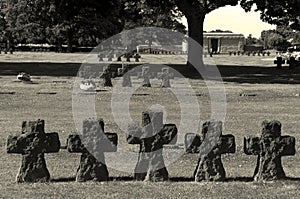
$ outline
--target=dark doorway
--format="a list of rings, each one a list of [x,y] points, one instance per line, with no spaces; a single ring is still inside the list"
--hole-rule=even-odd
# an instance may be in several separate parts
[[[218,51],[218,39],[211,39],[211,47],[212,53],[217,53]]]

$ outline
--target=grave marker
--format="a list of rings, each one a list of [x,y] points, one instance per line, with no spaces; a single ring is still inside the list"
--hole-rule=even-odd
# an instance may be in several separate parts
[[[280,56],[278,56],[274,62],[274,64],[277,64],[277,68],[279,69],[282,68],[282,64],[285,64],[285,60],[282,60],[284,59]]]
[[[139,60],[141,57],[137,52],[134,56],[135,60],[135,62],[139,62]]]
[[[122,86],[125,87],[132,87],[131,77],[130,76],[131,74],[130,69],[128,65],[122,64],[122,68],[118,68],[118,76],[122,76],[123,80],[122,78]]]
[[[83,121],[83,135],[69,135],[67,142],[67,148],[70,153],[82,153],[79,166],[77,170],[76,181],[80,182],[89,181],[108,181],[109,175],[105,161],[104,152],[117,152],[118,135],[114,133],[104,133],[104,123],[102,119],[98,120],[92,119],[87,120]]]
[[[297,63],[296,59],[294,58],[296,57],[291,56],[289,60],[289,64],[288,62],[289,66],[289,69],[294,69],[296,67]]]
[[[104,79],[103,80],[103,86],[106,87],[113,87],[111,79],[112,78],[112,74],[109,68],[107,67],[103,67],[102,70],[104,71],[100,72],[100,78]]]
[[[169,68],[165,67],[166,68],[162,68],[162,72],[159,72],[157,73],[158,79],[162,79],[161,87],[163,88],[167,88],[171,87],[170,80],[170,79],[174,79],[174,74],[169,72]]]
[[[168,172],[165,166],[162,152],[164,144],[175,144],[177,140],[177,128],[175,124],[163,124],[163,112],[158,112],[149,111],[143,112],[142,121],[142,127],[138,127],[137,125],[133,124],[129,125],[128,130],[127,142],[130,144],[136,144],[140,145],[139,156],[137,164],[134,171],[134,177],[136,180],[155,181],[164,181],[168,180]]]
[[[218,121],[208,121],[203,124],[202,134],[201,135],[190,133],[186,134],[185,139],[186,152],[191,153],[198,153],[205,156],[199,157],[198,164],[194,174],[195,174],[195,181],[199,182],[200,181],[224,181],[225,179],[226,173],[221,160],[221,155],[228,153],[235,153],[235,137],[230,134],[226,135],[222,135],[222,122]],[[205,148],[212,148],[208,154],[201,154]]]
[[[98,56],[98,58],[99,62],[103,62],[104,60],[104,54],[103,53],[99,53]]]
[[[250,155],[258,155],[257,164],[254,174],[254,181],[283,179],[286,177],[282,166],[281,159],[282,156],[290,156],[295,155],[295,138],[290,136],[281,136],[281,123],[275,120],[270,122],[266,120],[262,124],[262,133],[261,137],[251,137],[249,136],[244,138],[244,150],[245,154]]]
[[[19,173],[17,176],[17,183],[28,182],[33,182],[31,183],[40,182],[48,182],[50,178],[50,174],[46,166],[45,158],[44,157],[44,153],[57,153],[60,149],[60,143],[58,133],[44,133],[44,120],[38,120],[36,121],[32,121],[26,122],[25,120],[22,124],[22,134],[17,136],[9,136],[7,139],[7,153],[11,153],[22,154],[22,164],[20,168]]]
[[[144,78],[143,79],[142,86],[145,87],[151,87],[150,78],[151,77],[150,72],[150,67],[148,66],[143,66],[142,68],[142,72],[138,72],[138,77]]]

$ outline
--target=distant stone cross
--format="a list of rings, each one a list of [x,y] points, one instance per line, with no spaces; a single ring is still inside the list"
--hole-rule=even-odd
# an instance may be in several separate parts
[[[162,79],[161,87],[163,88],[167,88],[171,87],[170,80],[171,79],[175,78],[174,77],[174,74],[169,72],[169,68],[162,68],[162,72],[158,72],[158,79]]]
[[[285,60],[282,60],[284,59],[280,56],[278,56],[274,62],[274,64],[277,64],[277,68],[280,68],[278,69],[282,68],[282,65],[285,64]]]
[[[22,154],[22,164],[16,179],[18,183],[27,182],[33,183],[38,182],[48,182],[50,178],[50,174],[46,166],[45,158],[44,157],[44,153],[57,153],[60,149],[60,143],[58,133],[44,133],[44,120],[38,120],[36,121],[32,121],[26,122],[25,120],[22,124],[22,134],[17,136],[9,136],[7,139],[7,153],[11,153]]]
[[[131,72],[128,70],[130,70],[128,65],[122,64],[122,68],[118,68],[118,74],[120,77],[121,75],[123,79],[122,80],[122,86],[125,87],[132,87],[131,77],[130,76]]]
[[[111,80],[112,76],[110,69],[107,67],[103,67],[102,70],[104,71],[100,72],[100,78],[104,79],[103,80],[103,86],[106,87],[113,87],[112,82]]]
[[[150,78],[151,74],[150,73],[150,68],[147,66],[143,66],[142,68],[142,72],[140,72],[138,73],[138,77],[142,77],[143,79],[142,86],[145,87],[151,87]]]
[[[88,119],[88,120],[83,121],[83,135],[69,135],[67,142],[67,148],[70,153],[82,153],[79,166],[77,170],[76,181],[80,182],[89,181],[108,181],[109,175],[105,161],[104,152],[116,152],[117,148],[118,136],[114,133],[104,133],[104,124],[103,120]]]
[[[127,142],[130,144],[136,144],[140,145],[139,156],[137,164],[134,171],[134,177],[136,180],[155,181],[163,181],[168,180],[168,172],[165,166],[162,152],[164,144],[175,144],[177,140],[177,128],[175,124],[163,124],[163,112],[157,112],[149,111],[143,113],[142,127],[138,127],[137,125],[133,124],[129,125],[128,130]]]
[[[266,181],[272,180],[283,179],[286,177],[282,166],[281,159],[282,156],[290,156],[295,155],[295,138],[290,136],[281,136],[281,123],[275,120],[273,121],[263,121],[262,126],[262,133],[261,137],[244,137],[244,150],[245,154],[250,155],[258,155],[257,164],[254,174],[254,181],[268,180]]]
[[[221,155],[228,153],[235,153],[235,137],[230,134],[226,135],[222,135],[222,121],[209,121],[204,123],[201,135],[190,133],[185,135],[185,141],[186,149],[188,153],[200,153],[200,155],[197,167],[194,173],[195,181],[224,181],[225,179],[226,173],[221,160]]]

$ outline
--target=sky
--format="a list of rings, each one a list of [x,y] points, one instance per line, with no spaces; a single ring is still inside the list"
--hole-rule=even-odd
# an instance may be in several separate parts
[[[218,29],[225,30],[229,30],[235,33],[240,33],[247,37],[250,33],[254,37],[259,38],[263,30],[275,29],[277,27],[261,21],[260,17],[260,13],[252,11],[247,13],[239,6],[229,6],[223,7],[213,11],[206,16],[204,24],[204,30],[209,31]],[[186,23],[185,19],[184,21],[185,25]]]

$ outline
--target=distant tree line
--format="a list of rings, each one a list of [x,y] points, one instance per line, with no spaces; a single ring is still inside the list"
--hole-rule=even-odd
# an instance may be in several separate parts
[[[126,29],[143,26],[152,26],[163,27],[179,31],[184,32],[186,28],[177,20],[184,16],[187,18],[189,36],[203,46],[203,25],[206,15],[216,9],[229,5],[234,6],[240,4],[246,11],[250,11],[253,5],[257,7],[256,11],[261,11],[261,20],[274,24],[287,27],[287,26],[296,31],[300,31],[300,0],[223,0],[130,0],[35,0],[0,0],[1,11],[0,14],[0,40],[9,46],[18,43],[46,43],[57,46],[58,50],[63,45],[67,45],[70,53],[72,50],[72,46],[94,46],[100,43],[104,39]],[[196,55],[196,59],[203,57]]]
[[[148,8],[146,4],[141,4],[137,7],[124,0],[103,0],[99,1],[93,0],[2,0],[0,6],[1,6],[0,19],[0,30],[1,32],[0,41],[6,48],[10,48],[15,44],[48,44],[57,46],[57,51],[62,52],[62,45],[67,45],[67,51],[72,52],[72,46],[95,46],[103,40],[120,32],[125,29],[129,29],[138,26],[155,26],[168,28],[181,31],[185,31],[185,27],[177,19],[183,17],[170,9],[166,10],[161,7],[153,8]]]

